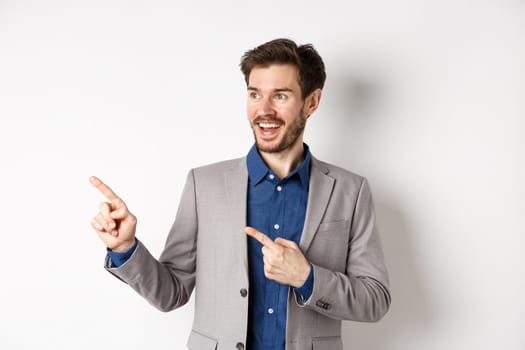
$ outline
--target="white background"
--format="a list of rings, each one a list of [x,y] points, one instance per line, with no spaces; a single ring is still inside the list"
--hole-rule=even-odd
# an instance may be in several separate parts
[[[102,270],[105,249],[88,224],[102,198],[88,183],[89,175],[98,175],[120,194],[139,218],[139,236],[156,256],[160,253],[175,213],[187,170],[194,166],[245,155],[253,142],[245,114],[245,87],[238,65],[242,52],[275,37],[290,37],[301,43],[312,42],[326,61],[328,78],[320,109],[310,120],[305,138],[315,156],[367,176],[372,184],[391,283],[393,302],[390,312],[379,324],[343,323],[345,348],[378,350],[525,349],[524,167],[525,25],[525,2],[517,0],[469,1],[230,1],[118,1],[0,0],[0,216],[1,221],[0,288],[0,349],[183,349],[191,326],[193,304],[166,315],[152,308],[129,288]]]

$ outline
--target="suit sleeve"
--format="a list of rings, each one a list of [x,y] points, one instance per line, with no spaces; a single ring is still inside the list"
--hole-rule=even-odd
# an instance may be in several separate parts
[[[185,304],[189,299],[195,284],[197,217],[195,201],[195,187],[193,171],[189,172],[180,202],[175,221],[169,233],[164,250],[158,260],[153,257],[140,240],[136,249],[131,257],[121,266],[117,268],[112,268],[107,257],[105,268],[111,273],[129,285],[152,305],[162,311],[170,311]]]
[[[388,274],[385,266],[380,238],[376,223],[372,197],[367,181],[363,179],[358,195],[350,228],[350,238],[347,257],[346,269],[344,273],[330,270],[318,265],[313,264],[314,274],[314,286],[312,295],[305,303],[301,303],[300,299],[296,299],[301,307],[310,308],[326,316],[334,319],[373,322],[380,320],[386,313],[389,307],[391,299],[388,287]]]

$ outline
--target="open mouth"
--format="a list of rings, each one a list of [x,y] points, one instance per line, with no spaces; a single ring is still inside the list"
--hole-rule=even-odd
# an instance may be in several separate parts
[[[280,127],[281,125],[280,123],[272,122],[260,122],[256,124],[263,130],[268,129],[276,129]]]
[[[279,133],[282,125],[280,122],[272,121],[266,121],[262,122],[262,121],[256,123],[258,127],[260,137],[264,139],[269,140],[274,139]]]
[[[261,139],[268,141],[272,140],[277,137],[280,133],[281,129],[285,125],[284,121],[277,118],[270,118],[258,117],[253,122],[256,129],[257,133]]]

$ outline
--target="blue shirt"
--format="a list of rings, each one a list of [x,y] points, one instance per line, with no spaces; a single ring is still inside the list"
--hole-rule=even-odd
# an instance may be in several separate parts
[[[308,146],[304,144],[305,157],[301,165],[283,179],[279,179],[266,165],[260,156],[255,145],[250,150],[247,157],[248,178],[247,225],[252,227],[266,234],[273,239],[280,237],[293,241],[299,244],[305,219],[308,196],[308,188],[311,158]],[[264,276],[262,250],[261,244],[249,236],[248,239],[249,280],[250,282],[247,349],[253,350],[280,349],[284,350],[285,346],[288,292],[291,287],[269,280]],[[107,250],[113,267],[121,266],[129,259],[136,248],[137,242],[131,249],[123,254]],[[313,288],[313,266],[307,280],[303,286],[294,290],[306,300],[311,296]]]
[[[299,243],[301,236],[306,213],[310,167],[310,154],[308,146],[304,145],[305,149],[305,157],[301,165],[283,179],[279,179],[265,164],[254,145],[247,156],[248,180],[247,225],[267,234],[272,239],[279,237]],[[291,287],[287,285],[282,285],[265,277],[261,243],[252,238],[248,237],[249,279],[250,283],[247,349],[253,350],[280,349],[285,349],[286,325],[288,294]],[[313,267],[305,284],[296,290],[304,299],[308,299],[312,293],[313,283]]]

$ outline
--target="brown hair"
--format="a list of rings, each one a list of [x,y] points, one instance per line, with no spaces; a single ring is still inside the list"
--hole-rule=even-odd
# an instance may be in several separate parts
[[[245,52],[241,59],[240,67],[245,79],[247,85],[248,83],[251,70],[256,66],[268,66],[272,64],[290,64],[296,66],[299,72],[299,82],[302,92],[302,97],[305,98],[317,88],[323,88],[326,77],[325,69],[323,61],[319,54],[311,44],[307,44],[298,46],[294,41],[287,39],[276,39],[258,46],[251,50]]]

